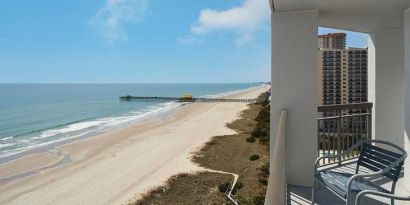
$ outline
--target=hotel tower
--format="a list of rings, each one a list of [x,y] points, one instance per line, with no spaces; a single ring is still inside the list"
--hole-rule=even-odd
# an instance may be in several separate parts
[[[320,83],[319,82],[320,90],[320,103],[324,105],[341,104],[367,102],[368,98],[367,91],[367,48],[345,48],[346,37],[346,33],[330,33],[328,34],[318,36],[319,54],[319,75]]]
[[[346,33],[331,33],[318,36],[319,56],[319,89],[320,93],[319,98],[319,103],[323,105],[346,104],[359,103],[368,101],[368,96],[367,92],[368,88],[367,65],[367,48],[346,48]],[[366,122],[365,117],[358,117],[356,122],[350,121],[345,119],[342,123],[342,129],[352,131],[366,128]],[[320,130],[324,130],[336,132],[337,128],[337,121],[330,121],[323,126]],[[366,110],[346,110],[339,114],[346,115],[352,115],[366,112]],[[322,117],[332,117],[338,115],[336,112],[324,112]]]

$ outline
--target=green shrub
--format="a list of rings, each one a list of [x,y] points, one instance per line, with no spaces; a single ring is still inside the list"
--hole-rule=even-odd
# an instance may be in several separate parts
[[[262,108],[259,113],[257,117],[256,116],[255,120],[260,123],[266,123],[264,124],[268,123],[269,125],[270,119],[270,106],[268,106],[263,108]]]
[[[257,138],[268,135],[268,133],[267,129],[263,128],[259,126],[257,126],[252,132],[252,136],[256,138]]]
[[[259,159],[261,157],[259,155],[253,154],[255,155],[251,155],[249,158],[250,161],[254,161]]]
[[[251,142],[252,143],[256,141],[256,138],[252,136],[247,138],[246,139],[247,142]]]
[[[264,136],[259,138],[259,143],[263,145],[269,146],[269,140],[270,142],[269,137],[270,136]]]
[[[226,191],[227,190],[228,190],[230,183],[227,182],[219,185],[218,184],[218,188],[220,192],[225,193]]]
[[[251,134],[251,136],[256,137],[254,138],[259,138],[259,143],[263,145],[269,146],[270,130],[270,106],[267,100],[269,96],[269,93],[265,93],[259,96],[259,101],[262,106],[263,106],[261,110],[259,111],[258,116],[254,120],[258,123],[257,124]]]
[[[268,180],[265,178],[259,178],[259,180],[258,181],[263,185],[267,186],[268,184]]]
[[[256,205],[264,205],[265,197],[261,196],[255,196],[253,199],[253,203]]]
[[[259,167],[260,172],[261,176],[266,177],[270,176],[269,175],[269,162],[268,162],[263,165]]]
[[[238,181],[235,186],[235,189],[239,189],[238,190],[242,188],[243,188],[243,183],[240,181]]]
[[[266,99],[265,100],[261,102],[261,104],[263,107],[267,107],[265,106],[269,105],[269,101],[270,100]]]
[[[264,107],[268,105],[269,105],[269,98],[271,94],[269,93],[271,92],[265,92],[258,96],[258,103]]]

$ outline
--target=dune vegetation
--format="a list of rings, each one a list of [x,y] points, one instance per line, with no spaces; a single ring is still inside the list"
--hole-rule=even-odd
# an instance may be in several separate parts
[[[239,180],[234,190],[234,196],[241,205],[260,205],[264,203],[264,198],[268,181],[269,169],[269,132],[270,116],[269,93],[264,93],[259,96],[259,102],[251,104],[241,113],[240,118],[226,125],[238,133],[232,135],[216,136],[209,141],[193,156],[192,161],[202,167],[209,169],[238,174]],[[135,202],[131,203],[136,205],[161,204],[232,204],[225,196],[224,193],[233,178],[233,175],[208,172],[200,172],[193,174],[180,174],[169,179],[165,185],[156,188],[145,194],[142,198]]]

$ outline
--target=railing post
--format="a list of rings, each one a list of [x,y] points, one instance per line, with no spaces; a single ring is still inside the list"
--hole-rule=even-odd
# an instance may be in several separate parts
[[[369,113],[367,121],[367,139],[372,139],[372,107],[368,107],[370,108],[367,108],[367,112]]]
[[[342,111],[340,110],[338,111],[337,112],[337,137],[336,135],[337,139],[337,154],[340,154],[341,152],[341,131],[342,115]],[[338,163],[341,164],[341,156],[339,156],[338,159]]]
[[[317,121],[318,128],[317,129],[317,157],[320,157],[321,143],[321,121],[319,118]]]

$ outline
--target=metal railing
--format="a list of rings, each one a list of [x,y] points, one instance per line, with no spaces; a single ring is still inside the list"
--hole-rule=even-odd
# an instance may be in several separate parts
[[[280,114],[280,119],[278,124],[274,147],[273,148],[272,158],[270,161],[270,172],[267,193],[265,199],[265,205],[281,205],[285,204],[286,200],[286,141],[287,119],[287,110],[283,109]]]
[[[348,149],[356,143],[364,139],[371,139],[372,127],[372,110],[373,104],[369,102],[364,103],[329,105],[318,106],[318,112],[322,113],[322,117],[318,118],[317,153],[318,157],[323,156],[336,155]],[[361,148],[359,148],[349,155],[343,156],[332,159],[331,158],[323,159],[320,163],[321,165],[325,165],[338,162],[337,163],[357,157]]]

